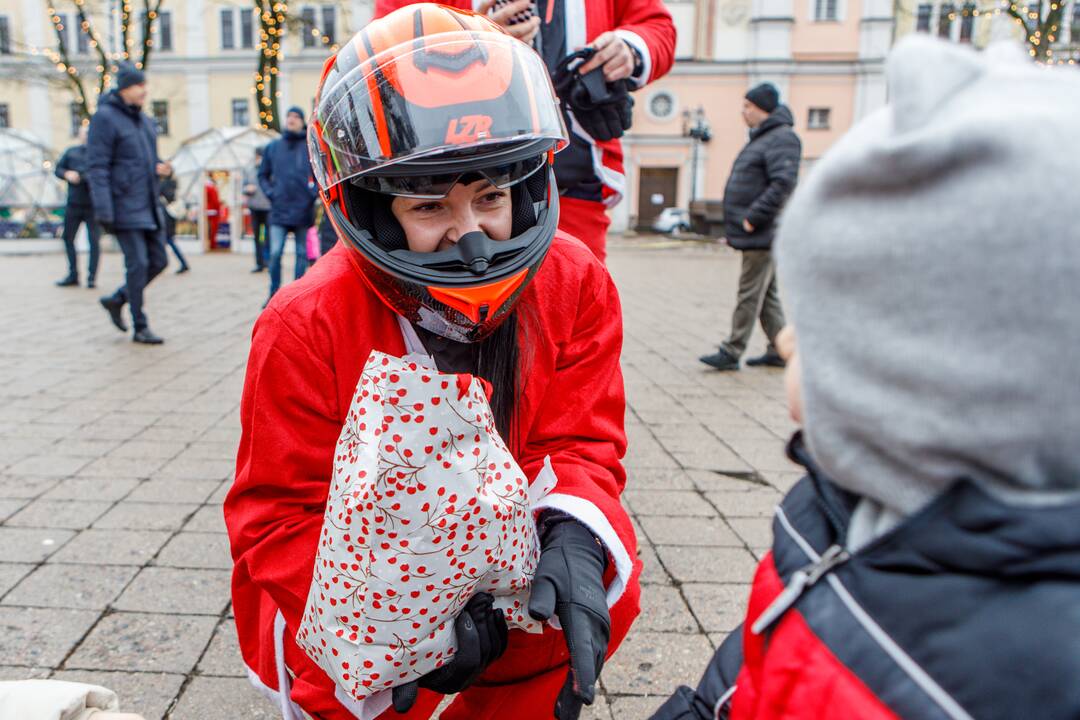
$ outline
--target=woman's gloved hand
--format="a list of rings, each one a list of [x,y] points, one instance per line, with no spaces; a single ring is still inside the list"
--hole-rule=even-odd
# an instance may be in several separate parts
[[[548,511],[540,517],[541,553],[532,587],[528,610],[532,618],[543,621],[556,614],[563,629],[570,656],[570,671],[556,702],[554,713],[559,720],[577,720],[583,704],[591,705],[595,696],[595,686],[605,660],[610,634],[610,621],[603,582],[603,576],[607,563],[607,551],[587,527],[570,516],[554,511]]]
[[[449,662],[416,681],[392,688],[392,701],[394,710],[399,713],[406,713],[415,703],[419,687],[445,694],[454,694],[470,686],[490,664],[499,658],[506,650],[508,638],[508,629],[503,612],[493,608],[493,597],[487,593],[477,593],[467,603],[455,621],[457,651]]]

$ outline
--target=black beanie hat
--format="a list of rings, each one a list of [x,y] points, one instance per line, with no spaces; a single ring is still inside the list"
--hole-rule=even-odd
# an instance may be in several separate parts
[[[779,106],[779,92],[773,84],[769,83],[761,83],[750,90],[746,93],[745,98],[765,112],[771,113]]]
[[[118,64],[116,76],[116,86],[119,91],[132,86],[145,83],[146,79],[145,74],[129,61],[123,61]]]
[[[295,113],[300,117],[301,121],[306,123],[305,116],[303,109],[299,106],[294,105],[288,109],[286,115]]]

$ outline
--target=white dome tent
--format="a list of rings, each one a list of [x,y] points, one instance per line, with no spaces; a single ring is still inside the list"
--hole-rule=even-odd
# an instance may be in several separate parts
[[[32,134],[4,127],[0,132],[0,239],[24,236],[29,224],[37,222],[37,235],[56,236],[62,225],[52,213],[66,204],[66,186],[54,175],[55,161],[52,151]]]
[[[206,237],[205,184],[213,176],[216,180],[222,205],[229,208],[228,236],[231,248],[235,248],[243,234],[243,212],[242,173],[254,164],[255,148],[264,146],[278,136],[276,132],[252,127],[225,127],[211,129],[192,137],[184,142],[170,160],[178,186],[177,197],[185,201],[189,210],[189,219],[193,212],[197,218],[200,238]]]

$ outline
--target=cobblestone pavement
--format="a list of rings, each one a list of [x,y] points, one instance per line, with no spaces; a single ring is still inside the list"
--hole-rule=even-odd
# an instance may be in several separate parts
[[[229,555],[221,510],[239,437],[238,410],[250,329],[264,297],[266,277],[248,274],[249,258],[229,256],[194,257],[192,274],[174,277],[170,269],[148,291],[151,326],[169,340],[162,348],[140,347],[112,328],[96,300],[101,291],[51,287],[64,270],[62,255],[0,258],[0,623],[0,679],[47,677],[98,682],[118,690],[124,707],[149,719],[204,720],[277,717],[272,706],[247,685],[229,610]],[[679,682],[695,682],[712,650],[739,621],[756,559],[768,543],[770,509],[799,475],[782,451],[792,428],[784,410],[780,372],[761,368],[723,375],[703,369],[695,358],[713,348],[728,325],[738,270],[738,254],[716,247],[645,239],[614,242],[609,262],[623,296],[626,332],[624,364],[628,393],[629,479],[625,500],[637,526],[644,568],[643,613],[602,677],[603,691],[586,718],[644,718]],[[100,286],[109,289],[121,278],[121,257],[105,254]],[[750,353],[763,349],[758,336]]]

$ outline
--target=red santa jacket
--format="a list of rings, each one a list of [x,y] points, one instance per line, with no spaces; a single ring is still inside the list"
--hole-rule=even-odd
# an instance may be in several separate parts
[[[568,53],[586,45],[604,32],[614,31],[641,55],[643,67],[640,77],[633,80],[641,87],[668,74],[674,61],[676,30],[671,16],[661,0],[562,0],[563,8],[565,45]],[[601,200],[608,207],[613,207],[621,201],[626,189],[622,146],[620,140],[597,141],[575,123],[567,129],[584,142],[570,145],[560,155],[582,152],[591,156],[584,162],[590,162],[601,187]],[[381,17],[394,10],[422,0],[376,0],[374,16]],[[441,4],[462,9],[477,9],[483,0],[443,0]]]
[[[335,446],[366,358],[373,349],[400,356],[407,350],[398,318],[365,286],[348,248],[339,244],[301,280],[280,291],[255,325],[241,408],[242,433],[235,480],[224,507],[234,562],[232,595],[241,651],[252,682],[279,701],[285,718],[295,717],[295,709],[279,688],[291,689],[291,700],[313,716],[335,720],[355,717],[336,700],[334,684],[292,641],[302,616],[311,579],[332,467]],[[579,241],[557,234],[546,261],[522,297],[520,307],[524,388],[516,406],[516,458],[530,482],[549,465],[557,477],[556,489],[542,504],[570,513],[588,525],[607,547],[615,569],[608,586],[613,652],[640,609],[635,533],[619,499],[625,483],[624,389],[619,364],[622,336],[621,312],[617,292],[606,270]],[[511,661],[508,654],[492,667]]]

